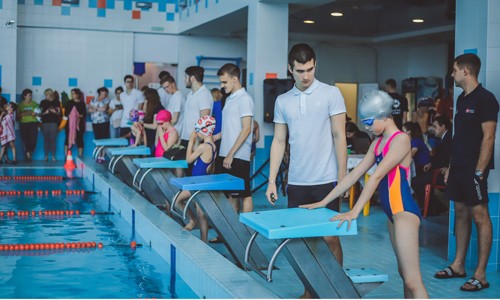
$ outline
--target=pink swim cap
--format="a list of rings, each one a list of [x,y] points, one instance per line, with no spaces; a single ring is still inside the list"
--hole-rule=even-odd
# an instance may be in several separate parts
[[[205,135],[210,137],[213,133],[215,129],[216,119],[211,116],[206,115],[206,116],[201,117],[195,124],[195,130],[196,132],[200,132]]]
[[[167,110],[161,110],[157,113],[156,118],[157,123],[171,122],[172,117],[171,113]]]

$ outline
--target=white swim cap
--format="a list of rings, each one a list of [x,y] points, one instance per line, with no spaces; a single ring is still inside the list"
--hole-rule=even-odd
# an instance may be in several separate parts
[[[359,115],[361,120],[372,119],[380,119],[390,117],[392,113],[394,100],[390,95],[383,91],[379,90],[374,90],[368,92],[364,94],[362,99],[359,105]]]

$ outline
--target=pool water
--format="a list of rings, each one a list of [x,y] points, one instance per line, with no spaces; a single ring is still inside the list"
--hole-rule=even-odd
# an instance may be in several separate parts
[[[64,176],[62,181],[24,181],[0,180],[0,191],[20,191],[21,195],[0,195],[0,211],[37,211],[37,216],[9,217],[0,215],[0,244],[21,244],[73,242],[94,242],[103,244],[103,249],[69,249],[10,251],[0,251],[0,298],[199,298],[173,271],[171,266],[146,244],[118,214],[87,214],[92,210],[99,212],[108,212],[107,200],[92,192],[92,184],[79,178],[68,179],[65,171],[58,169],[31,170],[25,169],[2,169],[0,171],[0,176],[22,176],[31,175]],[[82,214],[78,216],[38,216],[39,210],[79,210]],[[90,191],[82,195],[66,195],[65,190],[81,190]],[[141,245],[135,249],[129,247],[132,239]],[[24,190],[35,190],[34,195],[24,196]],[[52,195],[51,190],[62,190],[61,195]],[[44,191],[42,195],[36,194],[38,190]]]

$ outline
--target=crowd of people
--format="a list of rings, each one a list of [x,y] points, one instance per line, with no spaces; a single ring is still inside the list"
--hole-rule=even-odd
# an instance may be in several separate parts
[[[497,99],[476,80],[481,63],[475,54],[465,54],[455,58],[452,75],[456,86],[464,90],[457,100],[453,138],[449,101],[443,101],[444,109],[431,98],[418,99],[416,112],[409,116],[408,99],[397,93],[396,80],[388,79],[383,90],[368,92],[359,104],[360,123],[369,134],[359,129],[355,123],[348,121],[344,99],[339,89],[315,79],[316,57],[313,49],[307,44],[295,44],[288,53],[288,68],[295,81],[294,88],[276,98],[274,117],[274,136],[270,151],[269,179],[266,196],[272,206],[278,201],[276,178],[286,151],[289,162],[287,191],[288,207],[318,208],[323,206],[340,212],[340,197],[376,163],[377,167],[365,185],[354,208],[333,218],[341,223],[355,219],[378,187],[381,204],[389,220],[389,232],[403,282],[405,297],[428,298],[420,270],[418,236],[425,185],[431,181],[433,172],[440,172],[439,182],[448,184],[447,191],[455,203],[457,254],[452,264],[435,275],[439,279],[465,277],[464,264],[473,219],[478,229],[479,241],[479,261],[472,278],[460,287],[465,291],[476,291],[489,287],[485,272],[492,236],[488,209],[487,176],[493,165],[493,146],[499,108]],[[228,193],[228,199],[236,211],[252,212],[253,204],[250,183],[250,165],[259,137],[259,127],[254,118],[254,101],[242,85],[240,68],[233,64],[225,64],[216,72],[222,88],[209,90],[203,83],[204,68],[190,65],[184,72],[184,83],[189,92],[186,97],[179,91],[175,80],[166,70],[159,73],[160,89],[135,89],[135,78],[129,74],[124,77],[124,87],[114,89],[115,97],[110,99],[107,87],[98,88],[96,97],[86,104],[81,89],[71,89],[71,98],[50,89],[45,90],[45,99],[39,103],[33,102],[31,89],[22,90],[22,100],[18,105],[1,100],[1,159],[8,163],[16,163],[14,120],[18,119],[26,160],[31,162],[40,123],[44,138],[45,160],[55,160],[56,145],[55,140],[58,130],[65,129],[65,153],[76,144],[80,156],[83,152],[86,115],[90,114],[95,138],[126,137],[131,145],[146,145],[156,157],[171,157],[174,147],[189,164],[188,170],[176,170],[176,176],[204,175],[214,173],[227,173],[244,179],[246,189]],[[202,240],[207,242],[208,224],[203,212],[197,207],[197,214],[190,213],[185,229],[190,230],[199,225]],[[343,253],[339,237],[331,236],[324,238],[335,257],[342,265]],[[348,173],[347,166],[348,153],[365,154],[361,163]],[[191,194],[185,190],[179,197],[178,205],[182,208]],[[7,147],[11,147],[12,159],[7,158]],[[220,242],[223,237],[218,237],[210,242]],[[306,288],[303,297],[311,296]],[[104,162],[104,157],[97,157],[98,162]],[[433,207],[437,212],[443,208]]]

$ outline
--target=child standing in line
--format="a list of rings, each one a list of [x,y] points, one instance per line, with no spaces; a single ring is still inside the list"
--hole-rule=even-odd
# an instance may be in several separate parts
[[[15,118],[14,113],[17,109],[17,103],[10,102],[6,108],[7,113],[2,119],[1,123],[2,131],[0,139],[2,147],[0,151],[0,158],[5,155],[5,159],[6,163],[17,164],[16,156],[16,152],[15,141],[16,137],[14,128],[15,124]],[[12,161],[8,160],[8,155],[6,155],[8,145],[10,145],[11,150],[13,159]]]
[[[216,154],[216,147],[212,137],[215,127],[216,122],[214,117],[206,115],[199,119],[195,124],[195,130],[191,133],[186,154],[186,160],[189,164],[194,162],[192,176],[200,176],[213,173],[213,164]],[[208,222],[200,207],[196,205],[198,219],[200,230],[200,237],[202,241],[207,242],[208,238]],[[177,208],[183,210],[185,206],[185,201],[188,200],[191,195],[190,191],[183,190],[178,198]],[[197,222],[193,214],[189,211],[190,222],[183,228],[190,231],[196,226]]]
[[[381,204],[390,221],[388,222],[391,241],[397,259],[399,273],[403,280],[405,298],[429,298],[428,294],[422,280],[419,261],[419,230],[421,213],[417,203],[412,197],[407,178],[409,174],[411,159],[411,146],[409,137],[398,129],[391,117],[393,100],[387,93],[380,91],[373,91],[364,95],[360,108],[361,121],[366,129],[378,136],[372,143],[367,153],[359,165],[351,172],[320,202],[299,206],[311,209],[325,206],[345,192],[377,162],[377,168],[366,184],[356,204],[351,211],[334,216],[331,221],[339,221],[339,226],[347,220],[349,229],[352,219],[356,219],[366,203],[368,202],[378,186]]]

